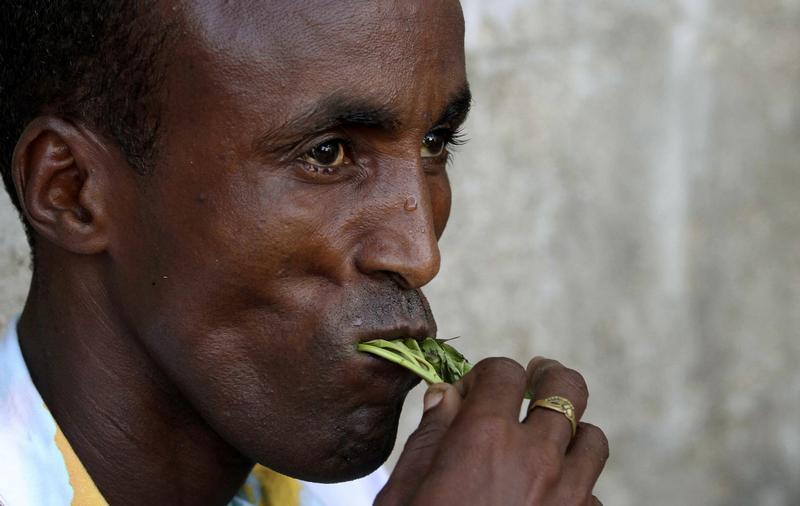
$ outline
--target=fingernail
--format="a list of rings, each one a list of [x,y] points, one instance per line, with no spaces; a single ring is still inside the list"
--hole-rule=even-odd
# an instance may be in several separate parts
[[[438,405],[442,400],[444,396],[444,392],[437,388],[429,388],[426,392],[423,399],[423,412],[426,412]]]

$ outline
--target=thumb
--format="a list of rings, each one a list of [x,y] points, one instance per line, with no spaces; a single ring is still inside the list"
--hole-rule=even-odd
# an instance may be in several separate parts
[[[427,473],[443,439],[460,408],[462,398],[456,388],[445,383],[431,385],[425,393],[424,402],[424,412],[418,428],[410,436],[387,484],[375,500],[376,506],[408,504]]]

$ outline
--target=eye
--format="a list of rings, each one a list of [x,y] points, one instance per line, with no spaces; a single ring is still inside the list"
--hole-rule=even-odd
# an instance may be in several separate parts
[[[420,153],[422,158],[435,158],[441,156],[444,152],[450,138],[449,132],[445,130],[435,130],[426,134],[423,139]]]
[[[302,159],[306,162],[314,166],[322,168],[335,168],[344,165],[346,161],[345,141],[338,139],[332,139],[323,142],[315,146],[303,155]]]

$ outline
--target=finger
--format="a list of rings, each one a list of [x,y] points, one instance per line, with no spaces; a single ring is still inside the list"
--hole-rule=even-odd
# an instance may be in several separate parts
[[[425,394],[423,416],[418,427],[409,438],[387,484],[376,499],[375,504],[408,504],[423,478],[425,477],[441,441],[460,409],[462,399],[457,389],[450,385],[443,383],[430,386]]]
[[[477,363],[456,385],[464,399],[460,416],[467,418],[486,416],[512,417],[517,422],[527,384],[526,374],[519,363],[507,358],[488,358]]]
[[[530,361],[527,369],[532,399],[528,409],[528,413],[523,423],[535,430],[538,436],[548,439],[557,444],[563,454],[567,449],[572,436],[572,426],[566,415],[557,411],[541,407],[533,407],[533,401],[553,396],[559,396],[567,399],[574,405],[576,421],[579,421],[586,408],[588,397],[588,389],[584,379],[577,371],[567,368],[555,360],[536,357]]]
[[[609,446],[607,438],[601,429],[588,423],[580,423],[575,437],[570,445],[565,458],[564,471],[562,482],[572,490],[585,491],[587,496],[590,494],[609,457]]]
[[[591,501],[591,506],[603,506],[602,502],[596,497],[594,496],[592,496]]]

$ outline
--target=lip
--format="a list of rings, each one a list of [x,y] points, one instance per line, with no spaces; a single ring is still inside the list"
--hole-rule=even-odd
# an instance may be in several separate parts
[[[355,332],[355,339],[357,344],[373,340],[380,339],[388,340],[401,338],[404,339],[411,338],[420,341],[428,337],[435,337],[436,332],[426,322],[422,322],[416,325],[410,324],[406,324],[384,329],[366,329]]]

